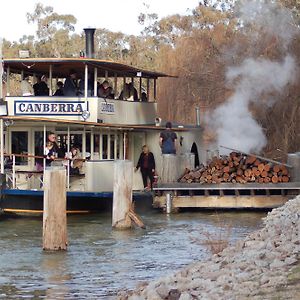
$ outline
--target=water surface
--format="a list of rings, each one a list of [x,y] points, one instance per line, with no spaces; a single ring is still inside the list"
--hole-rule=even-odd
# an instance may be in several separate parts
[[[168,274],[196,260],[206,259],[210,253],[208,249],[202,242],[215,235],[226,237],[230,232],[230,239],[232,243],[260,227],[265,213],[249,212],[229,212],[216,214],[212,212],[199,212],[175,214],[169,216],[156,212],[147,212],[141,215],[147,228],[122,231],[113,230],[111,226],[111,214],[101,214],[68,216],[68,237],[69,241],[68,250],[64,252],[46,252],[42,250],[42,219],[33,217],[11,218],[0,216],[0,299],[115,299],[118,290],[127,289],[133,289],[140,282],[148,281]]]

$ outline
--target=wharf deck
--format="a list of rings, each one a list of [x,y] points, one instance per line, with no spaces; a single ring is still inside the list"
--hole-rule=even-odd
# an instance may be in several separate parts
[[[270,209],[281,206],[287,201],[300,193],[300,182],[287,182],[289,183],[267,184],[259,184],[255,183],[239,184],[225,183],[219,184],[175,183],[161,184],[154,188],[156,194],[154,198],[153,206],[156,208],[160,208],[169,211],[177,210],[181,208],[224,209]]]

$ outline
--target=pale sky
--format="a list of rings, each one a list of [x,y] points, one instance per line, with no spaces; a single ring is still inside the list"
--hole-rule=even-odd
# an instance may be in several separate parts
[[[157,13],[159,17],[175,14],[187,14],[198,5],[199,0],[97,0],[39,0],[1,0],[0,37],[4,38],[11,41],[17,41],[24,35],[34,34],[36,30],[36,26],[27,24],[26,13],[33,13],[34,9],[36,3],[41,2],[44,6],[48,5],[53,7],[55,12],[62,14],[73,14],[77,19],[77,23],[75,27],[77,33],[81,32],[83,28],[87,27],[106,28],[112,31],[120,31],[124,33],[138,35],[142,29],[137,20],[140,12]],[[145,8],[145,4],[149,6],[149,8]]]

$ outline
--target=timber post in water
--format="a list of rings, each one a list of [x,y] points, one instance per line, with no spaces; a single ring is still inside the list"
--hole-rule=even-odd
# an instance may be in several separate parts
[[[132,225],[132,221],[129,215],[130,210],[132,205],[132,200],[133,178],[133,162],[128,160],[117,160],[114,164],[114,175],[113,198],[113,204],[112,225],[114,228],[123,229],[130,228]]]
[[[65,168],[59,167],[52,167],[50,168],[46,168],[44,172],[44,199],[43,222],[43,250],[67,250],[67,229],[66,206],[66,172]]]

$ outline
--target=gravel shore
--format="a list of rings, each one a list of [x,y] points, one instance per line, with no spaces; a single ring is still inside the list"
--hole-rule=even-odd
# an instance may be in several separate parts
[[[118,299],[123,300],[127,299],[134,300],[149,299],[153,300],[166,299],[172,300],[215,299],[300,299],[300,239],[299,235],[300,223],[300,195],[289,201],[283,206],[272,210],[264,220],[264,227],[248,236],[243,240],[238,242],[235,246],[227,248],[220,253],[212,256],[209,260],[202,262],[196,262],[176,273],[159,279],[144,286],[140,286],[132,292],[122,292],[118,295]]]

